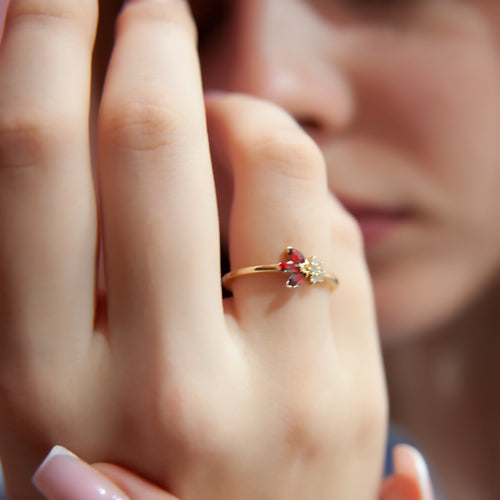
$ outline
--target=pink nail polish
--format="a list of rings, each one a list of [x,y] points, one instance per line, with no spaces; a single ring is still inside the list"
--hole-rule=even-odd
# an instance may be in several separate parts
[[[415,480],[419,486],[422,500],[434,500],[434,495],[429,473],[425,460],[418,450],[409,445],[397,445],[393,451],[394,468],[396,473],[410,477]]]
[[[103,475],[63,447],[55,446],[47,456],[33,476],[32,481],[39,491],[49,500],[130,500],[128,496]]]

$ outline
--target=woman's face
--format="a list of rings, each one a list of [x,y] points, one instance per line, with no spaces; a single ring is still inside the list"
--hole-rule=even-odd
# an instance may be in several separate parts
[[[205,87],[244,92],[270,99],[287,108],[319,143],[326,157],[330,189],[359,221],[365,240],[367,256],[373,278],[382,334],[385,339],[396,339],[435,329],[446,322],[500,272],[500,72],[500,7],[490,0],[195,0],[191,2],[200,30],[200,47]],[[230,182],[227,169],[215,173],[227,201]],[[221,203],[223,232],[227,231],[227,204]]]
[[[500,268],[500,110],[500,4],[492,0],[190,0],[200,31],[200,48],[205,88],[247,92],[276,102],[286,108],[320,144],[327,162],[330,188],[358,220],[364,233],[367,257],[372,274],[382,337],[392,340],[432,330],[447,322],[491,281],[498,279]],[[231,183],[228,169],[215,165],[220,190],[222,233],[227,233]],[[101,14],[108,18],[120,7],[122,0],[101,0]],[[0,20],[8,2],[0,0]]]

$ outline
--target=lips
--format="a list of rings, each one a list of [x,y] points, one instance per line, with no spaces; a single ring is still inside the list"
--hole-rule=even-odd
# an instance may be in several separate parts
[[[365,245],[368,249],[387,240],[407,221],[410,215],[408,210],[398,209],[389,209],[371,206],[352,205],[344,202],[344,206],[348,211],[356,220],[360,227]]]

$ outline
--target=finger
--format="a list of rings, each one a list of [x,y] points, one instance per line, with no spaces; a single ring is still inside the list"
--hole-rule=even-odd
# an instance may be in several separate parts
[[[413,479],[402,475],[394,475],[385,480],[382,485],[380,497],[380,500],[424,500],[418,486]]]
[[[418,450],[410,445],[401,444],[394,447],[393,452],[394,471],[396,475],[403,476],[410,479],[418,486],[419,496],[418,498],[422,500],[434,500],[434,494],[427,465],[425,460]]]
[[[222,317],[220,295],[218,224],[200,78],[193,23],[185,3],[177,1],[149,2],[134,2],[126,6],[118,22],[117,40],[108,74],[101,108],[99,138],[101,146],[99,172],[103,214],[106,279],[108,285],[110,325],[119,329],[153,336],[166,330],[183,332],[179,338],[171,337],[167,340],[193,343],[186,331],[210,331],[205,326],[212,316]]]
[[[288,114],[269,103],[239,95],[217,95],[207,99],[207,114],[211,142],[218,164],[230,165],[234,178],[234,193],[229,234],[231,267],[233,271],[250,266],[275,264],[282,260],[284,247],[291,244],[307,257],[316,256],[328,272],[338,276],[340,285],[335,291],[326,283],[313,284],[305,283],[297,289],[285,288],[286,277],[279,272],[238,277],[231,281],[234,296],[229,309],[236,317],[248,343],[274,366],[280,365],[296,373],[310,373],[312,377],[325,379],[338,374],[339,365],[345,368],[345,377],[372,388],[370,397],[384,402],[381,363],[377,340],[373,300],[368,274],[364,260],[359,229],[353,220],[328,192],[324,160],[318,148]],[[377,404],[383,414],[383,405]],[[304,370],[298,369],[299,361]]]
[[[324,161],[316,145],[285,112],[270,104],[244,96],[230,95],[210,99],[207,108],[211,139],[217,151],[226,156],[234,175],[234,199],[232,208],[230,230],[230,253],[232,269],[278,262],[286,257],[283,252],[287,245],[293,245],[307,257],[316,256],[323,260],[326,268],[333,269],[334,263],[330,258],[332,247],[329,226],[329,197],[327,189]],[[316,318],[318,325],[329,325],[331,290],[325,283],[312,286],[305,284],[297,291],[285,288],[287,277],[279,273],[265,275],[236,277],[232,282],[235,306],[242,321],[284,324],[282,320],[298,329],[310,326],[310,320],[302,311],[306,310]],[[267,316],[275,301],[282,302],[286,307],[274,307],[272,318]]]
[[[152,483],[123,468],[110,464],[95,464],[94,467],[108,477],[124,491],[125,491],[131,500],[180,500],[168,493]]]
[[[66,449],[60,446],[55,446],[37,470],[33,477],[33,483],[42,494],[49,500],[177,500],[173,496],[126,470],[109,464],[98,464],[93,467],[88,464]]]
[[[82,341],[88,343],[87,335],[81,336],[82,331],[90,334],[93,325],[96,230],[95,205],[89,159],[88,130],[91,55],[97,17],[97,2],[89,0],[11,0],[7,16],[4,36],[0,49],[0,295],[0,314],[3,324],[2,368],[11,360],[20,361],[13,355],[13,348],[33,353],[32,360],[54,368],[49,359],[72,350],[83,356]]]

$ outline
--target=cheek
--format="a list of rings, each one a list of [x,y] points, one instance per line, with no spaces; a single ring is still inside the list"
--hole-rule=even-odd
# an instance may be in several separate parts
[[[467,310],[481,297],[494,282],[500,283],[500,254],[497,241],[497,251],[484,251],[485,246],[478,242],[456,250],[452,245],[445,248],[438,248],[436,252],[429,251],[413,257],[410,261],[399,262],[389,270],[375,273],[373,278],[378,319],[382,341],[386,344],[402,341],[449,329],[466,315]],[[488,241],[490,250],[492,242]]]
[[[390,259],[379,259],[372,268],[379,319],[384,340],[397,340],[435,330],[449,323],[477,297],[500,271],[500,233],[496,219],[500,211],[500,142],[497,137],[500,126],[500,83],[498,58],[490,43],[481,40],[473,41],[438,43],[429,39],[426,44],[402,45],[385,53],[392,56],[392,62],[384,61],[388,72],[372,77],[371,99],[384,99],[387,103],[385,113],[378,118],[382,125],[378,132],[391,146],[403,152],[428,188],[429,198],[422,201],[422,223]]]
[[[449,40],[445,42],[427,40],[419,43],[401,43],[397,48],[379,47],[375,49],[382,55],[378,58],[374,57],[362,84],[360,107],[370,127],[394,147],[399,148],[428,170],[434,170],[433,175],[442,176],[448,181],[450,177],[457,178],[480,165],[490,163],[492,155],[497,158],[499,149],[498,132],[500,124],[500,77],[498,56],[487,43]],[[468,162],[474,162],[475,166],[471,168]]]

